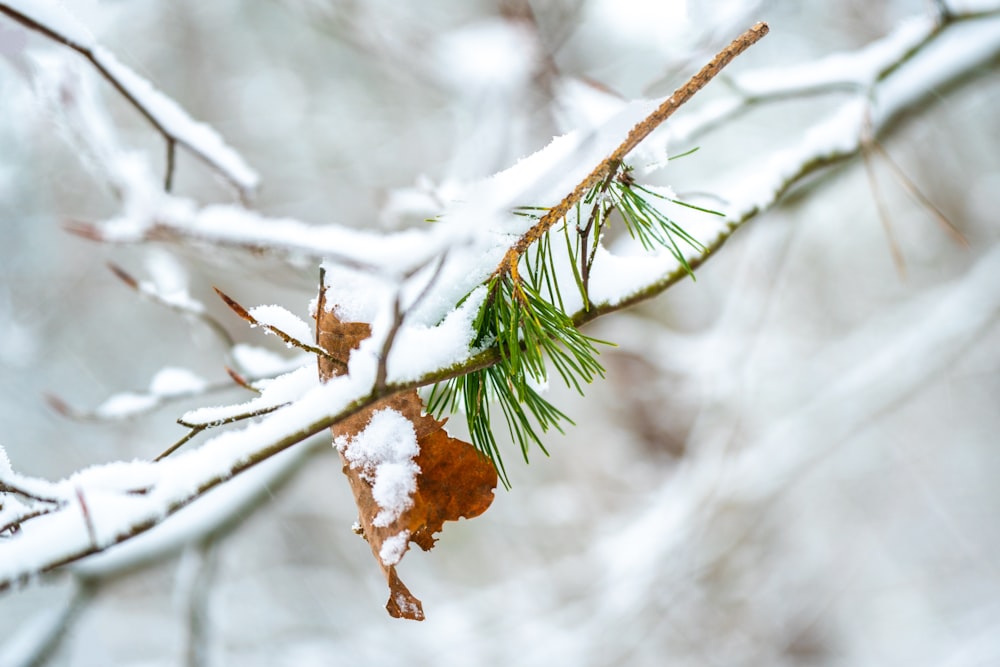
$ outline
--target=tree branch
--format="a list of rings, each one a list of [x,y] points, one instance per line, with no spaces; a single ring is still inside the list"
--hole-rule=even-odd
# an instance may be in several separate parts
[[[402,381],[388,377],[383,387],[372,387],[377,362],[360,356],[357,367],[352,357],[352,372],[313,389],[247,428],[217,435],[199,449],[150,464],[110,464],[86,470],[55,486],[65,492],[68,484],[85,491],[95,540],[90,539],[84,526],[65,507],[36,519],[34,529],[0,541],[0,591],[146,534],[166,518],[180,512],[213,489],[233,483],[249,471],[334,424],[393,394],[486,368],[499,360],[500,352],[494,347],[472,354],[445,368],[429,368],[419,378]],[[754,165],[754,172],[742,174],[727,198],[730,203],[726,227],[701,253],[689,260],[694,269],[715,254],[738,227],[775,203],[781,195],[809,174],[858,154],[862,115],[868,101],[845,105],[796,144]],[[872,120],[874,133],[884,132],[904,110],[915,108],[931,95],[933,89],[960,77],[1000,53],[1000,21],[989,18],[979,21],[976,35],[962,34],[934,52],[929,47],[941,41],[936,39],[906,57],[909,66],[920,66],[920,87],[903,78],[908,68],[893,68],[879,83]],[[661,278],[605,300],[572,317],[580,325],[660,293],[686,275],[685,269],[665,270]],[[53,532],[62,535],[58,543],[48,539]],[[140,483],[144,494],[129,493]],[[594,269],[600,269],[603,256],[598,256]],[[122,487],[121,479],[128,479],[131,485]],[[103,513],[112,503],[115,512]]]
[[[165,139],[167,148],[165,187],[169,192],[173,181],[175,145],[180,145],[221,175],[236,188],[242,200],[247,201],[258,186],[259,178],[238,153],[230,147],[209,127],[192,119],[178,104],[166,96],[96,43],[82,29],[70,34],[63,25],[57,25],[42,14],[33,15],[24,11],[20,5],[16,8],[0,0],[0,12],[28,28],[79,53],[141,114],[146,118]]]

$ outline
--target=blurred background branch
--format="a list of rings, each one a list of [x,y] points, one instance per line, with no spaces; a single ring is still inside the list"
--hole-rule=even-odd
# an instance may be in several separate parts
[[[191,513],[161,540],[80,568],[101,590],[54,627],[69,628],[57,645],[18,622],[0,627],[0,664],[127,664],[183,657],[195,608],[214,618],[210,655],[247,665],[300,664],[489,664],[990,664],[1000,658],[997,640],[1000,536],[994,528],[998,371],[996,224],[1000,169],[989,137],[998,136],[996,40],[968,31],[949,43],[937,17],[997,12],[989,3],[849,2],[827,7],[787,3],[465,3],[322,2],[224,2],[74,4],[72,9],[108,49],[238,146],[266,184],[255,203],[263,219],[294,218],[319,237],[326,222],[390,233],[438,212],[459,183],[486,176],[544,145],[553,133],[597,122],[625,98],[670,91],[683,67],[765,13],[773,33],[732,76],[732,89],[716,88],[672,124],[671,153],[699,144],[702,150],[653,176],[680,192],[705,192],[742,212],[772,206],[775,174],[799,183],[778,208],[739,231],[691,283],[677,284],[668,297],[594,324],[593,335],[621,342],[604,355],[610,381],[589,388],[586,404],[553,389],[579,426],[548,444],[553,459],[511,470],[515,485],[479,523],[459,524],[431,559],[408,562],[412,578],[434,579],[431,620],[417,630],[389,623],[376,604],[382,582],[364,566],[365,545],[349,531],[354,510],[328,447],[320,440],[252,480],[206,524]],[[53,387],[72,404],[144,384],[169,360],[226,383],[216,336],[122,293],[102,263],[155,267],[157,248],[87,245],[58,231],[61,220],[108,220],[121,206],[100,170],[79,169],[78,144],[65,145],[53,128],[70,128],[18,74],[36,79],[35,54],[53,55],[51,43],[3,24],[0,87],[0,213],[9,241],[0,252],[1,442],[20,472],[55,479],[97,462],[147,456],[136,444],[176,440],[175,411],[110,426],[53,420],[41,397]],[[223,320],[209,286],[239,283],[241,292],[301,313],[312,292],[316,267],[303,256],[259,257],[209,241],[210,253],[170,244],[193,298]],[[904,281],[896,273],[864,171],[857,160],[816,178],[782,168],[857,154],[867,108],[888,151],[969,242],[956,245],[902,189],[883,183],[881,196],[908,271]],[[212,595],[181,611],[171,602],[173,571],[160,560],[215,532],[223,515],[235,529],[216,539]],[[76,596],[69,580],[0,598],[3,618],[26,619]],[[122,142],[139,154],[160,155],[159,139],[115,98],[102,93]],[[228,196],[201,165],[178,152],[173,191],[201,202]],[[892,38],[914,38],[899,67],[868,69]],[[832,53],[856,54],[849,79],[818,76]],[[17,648],[21,640],[51,647],[45,655]],[[855,103],[837,119],[825,115],[846,99]],[[775,81],[811,94],[786,96]]]

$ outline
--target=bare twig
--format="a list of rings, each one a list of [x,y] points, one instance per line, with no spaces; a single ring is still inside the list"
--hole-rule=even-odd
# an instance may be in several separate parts
[[[189,427],[191,430],[184,436],[153,459],[154,463],[162,460],[172,454],[189,441],[208,428],[208,425],[198,425]]]
[[[46,497],[28,490],[19,485],[13,484],[8,481],[0,481],[0,493],[11,493],[19,495],[29,500],[37,502],[54,504],[57,505],[61,504],[63,501],[59,499]]]
[[[872,141],[869,135],[862,143],[861,155],[880,221],[886,234],[893,262],[900,278],[905,279],[907,273],[905,259],[902,254],[900,247],[893,230],[890,213],[887,209],[885,201],[879,185],[872,158]]]
[[[961,232],[940,209],[936,207],[922,191],[906,174],[899,165],[890,155],[881,143],[873,139],[871,143],[871,149],[878,153],[885,161],[903,188],[936,219],[942,228],[955,242],[964,247],[969,248],[969,242]]]
[[[0,536],[15,536],[20,530],[22,525],[33,519],[53,513],[61,508],[57,506],[53,506],[47,508],[30,511],[4,524],[0,524]]]
[[[252,385],[250,380],[230,367],[226,366],[225,369],[226,372],[236,385],[249,391],[260,394],[260,390]]]

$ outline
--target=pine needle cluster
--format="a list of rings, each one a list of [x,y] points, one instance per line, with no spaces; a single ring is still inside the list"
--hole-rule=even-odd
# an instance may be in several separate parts
[[[597,345],[609,343],[588,337],[577,329],[567,309],[563,294],[568,278],[567,271],[557,272],[557,251],[563,245],[577,291],[585,310],[590,308],[589,281],[603,234],[614,220],[621,220],[629,234],[647,250],[667,249],[690,274],[691,270],[682,245],[701,252],[704,247],[663,210],[663,201],[709,213],[718,214],[657,192],[637,183],[628,167],[621,163],[583,197],[562,220],[543,234],[519,258],[514,270],[499,269],[488,279],[488,295],[475,321],[475,348],[497,347],[500,359],[498,363],[434,386],[427,405],[432,412],[464,410],[474,445],[493,461],[505,485],[509,484],[493,428],[493,405],[499,406],[511,434],[527,462],[532,443],[547,453],[539,435],[553,428],[562,432],[562,422],[573,422],[542,395],[552,367],[567,386],[583,394],[583,387],[604,374]],[[549,209],[525,206],[514,213],[538,220]]]

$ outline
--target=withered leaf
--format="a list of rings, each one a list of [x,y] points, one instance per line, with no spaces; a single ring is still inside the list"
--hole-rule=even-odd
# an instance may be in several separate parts
[[[424,414],[424,404],[415,389],[385,398],[366,409],[336,424],[331,428],[334,440],[344,444],[338,450],[359,511],[359,527],[387,581],[390,593],[386,608],[392,617],[424,620],[422,604],[401,581],[396,571],[396,565],[412,541],[426,551],[432,548],[444,522],[477,516],[486,510],[492,502],[498,478],[493,464],[469,443],[450,437],[443,429],[445,422]],[[386,409],[398,411],[413,427],[419,451],[413,459],[419,470],[409,506],[387,521],[385,513],[376,521],[383,509],[375,499],[371,470],[352,463],[349,457],[352,440],[365,429],[375,414]],[[317,343],[331,358],[318,357],[320,379],[325,381],[341,373],[346,366],[351,351],[371,334],[367,323],[341,322],[332,310],[325,310],[321,293],[317,316]]]

